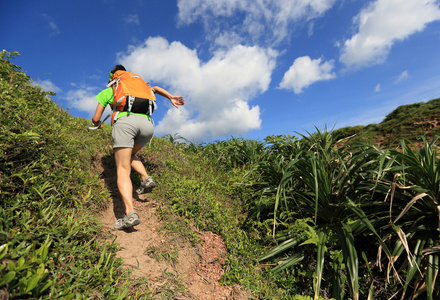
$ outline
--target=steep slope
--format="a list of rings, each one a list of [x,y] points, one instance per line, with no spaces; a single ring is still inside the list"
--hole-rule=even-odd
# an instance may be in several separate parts
[[[428,139],[440,134],[440,97],[429,101],[400,106],[386,116],[384,120],[378,124],[372,124],[364,126],[345,127],[334,131],[340,139],[348,137],[355,136],[350,140],[364,142],[372,142],[377,145],[394,147],[398,146],[399,141],[404,138],[416,144],[420,144],[419,136],[425,135]]]
[[[123,261],[123,267],[132,271],[133,278],[145,282],[143,288],[145,292],[153,297],[166,296],[175,299],[198,299],[202,300],[241,299],[248,299],[249,294],[242,291],[239,286],[222,286],[220,281],[224,271],[223,267],[226,259],[226,247],[220,236],[211,232],[198,230],[195,226],[190,226],[197,239],[198,243],[192,243],[185,237],[164,228],[166,224],[164,220],[159,219],[160,211],[165,208],[163,188],[141,196],[133,195],[136,200],[135,209],[140,216],[141,224],[128,230],[120,231],[114,229],[114,222],[124,214],[124,207],[116,186],[116,174],[111,164],[105,158],[96,163],[96,171],[100,174],[101,180],[111,191],[112,197],[109,201],[109,207],[100,213],[104,231],[107,241],[116,241],[122,248],[116,253]],[[143,155],[151,157],[153,154],[144,153]]]
[[[122,204],[115,184],[116,174],[110,146],[111,140],[111,128],[107,124],[101,131],[87,131],[88,120],[72,117],[49,99],[52,93],[42,91],[40,87],[33,86],[29,77],[10,61],[19,54],[2,51],[0,63],[0,91],[2,100],[0,104],[0,299],[40,298],[45,299],[61,298],[120,299],[248,299],[238,287],[219,285],[226,254],[224,243],[217,234],[192,227],[193,240],[188,239],[188,235],[183,236],[166,228],[173,221],[171,215],[165,221],[163,211],[171,209],[163,202],[168,192],[159,186],[157,192],[135,202],[143,222],[133,231],[115,231],[113,225],[116,219],[121,216]],[[150,167],[157,163],[160,167],[163,162],[153,162],[151,155],[146,155],[151,160],[146,162]],[[169,151],[166,161],[171,165],[174,159]],[[166,167],[153,170],[157,173],[161,171],[167,175]],[[164,152],[159,144],[157,152]]]

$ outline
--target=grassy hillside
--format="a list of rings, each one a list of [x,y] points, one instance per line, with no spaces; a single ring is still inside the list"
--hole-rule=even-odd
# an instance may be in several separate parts
[[[150,148],[145,149],[139,156],[159,185],[154,192],[159,202],[157,213],[163,224],[161,230],[177,235],[195,245],[201,242],[194,230],[211,231],[221,236],[227,248],[222,283],[226,285],[240,285],[254,299],[388,299],[395,294],[399,300],[418,296],[428,299],[440,298],[439,259],[439,236],[440,166],[435,131],[420,137],[426,153],[414,150],[409,141],[397,141],[407,130],[434,120],[439,104],[437,99],[427,103],[401,107],[386,117],[380,130],[371,128],[377,125],[341,129],[335,132],[317,132],[309,136],[269,136],[263,141],[232,139],[203,145],[179,143],[178,137],[154,138]],[[112,199],[111,192],[95,166],[104,163],[107,169],[115,169],[110,146],[111,127],[106,125],[100,133],[87,131],[87,120],[72,117],[49,100],[50,94],[30,84],[29,78],[11,60],[17,53],[2,52],[0,65],[0,197],[0,296],[21,299],[175,299],[185,294],[185,287],[176,283],[161,287],[160,291],[151,290],[147,279],[135,279],[115,254],[120,245],[106,241],[98,215]],[[380,141],[384,137],[393,137],[386,147],[377,147],[367,141]],[[355,134],[358,143],[339,144],[339,139]],[[408,114],[420,116],[407,124]],[[134,183],[139,184],[139,177],[132,175]],[[412,132],[409,137],[419,136],[419,132]]]
[[[0,90],[1,94],[0,113],[0,253],[0,293],[13,299],[46,297],[61,298],[73,298],[79,295],[91,295],[95,293],[112,299],[128,292],[123,272],[117,269],[121,263],[115,256],[116,245],[104,245],[99,243],[100,227],[95,213],[105,206],[109,194],[100,182],[97,174],[93,173],[93,161],[97,152],[108,153],[108,139],[107,135],[93,136],[86,133],[87,120],[74,118],[61,109],[48,98],[50,94],[30,84],[30,80],[19,68],[10,61],[17,53],[2,52],[0,63]]]
[[[368,142],[372,142],[378,145],[385,146],[397,146],[400,140],[405,138],[414,143],[421,142],[421,135],[430,138],[440,134],[440,97],[429,101],[400,106],[386,116],[384,120],[378,124],[371,124],[367,126],[361,126],[347,127],[339,129],[334,132],[337,137],[342,138],[353,136],[352,141]]]
[[[107,169],[115,169],[111,148],[111,127],[106,124],[101,132],[87,130],[88,120],[72,117],[50,100],[51,93],[31,84],[31,80],[12,60],[18,53],[1,52],[0,65],[0,186],[0,298],[83,299],[173,299],[182,292],[181,284],[171,283],[157,291],[149,289],[154,283],[133,278],[115,254],[121,245],[107,242],[99,218],[99,212],[107,206],[112,197],[111,192],[95,166],[104,163]],[[176,144],[172,137],[154,138],[151,148],[139,156],[160,185],[154,192],[163,203],[159,208],[159,217],[163,222],[163,231],[179,235],[195,244],[201,242],[191,228],[195,227],[199,230],[208,230],[222,235],[231,254],[226,263],[230,271],[224,280],[225,284],[242,284],[257,294],[261,292],[281,299],[284,292],[257,273],[257,257],[263,253],[263,246],[252,245],[244,231],[237,230],[243,217],[243,208],[234,186],[233,178],[228,178],[225,173],[218,173],[211,162],[191,153],[183,144]],[[139,178],[133,175],[134,184],[139,184]]]

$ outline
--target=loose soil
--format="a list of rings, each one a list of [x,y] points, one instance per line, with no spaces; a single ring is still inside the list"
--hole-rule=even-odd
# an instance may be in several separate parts
[[[162,205],[160,196],[153,193],[138,196],[134,194],[135,201],[134,206],[141,222],[138,226],[125,230],[120,231],[114,229],[114,222],[124,214],[124,206],[116,187],[116,175],[114,170],[106,169],[100,162],[95,165],[97,171],[101,173],[101,178],[110,189],[112,193],[112,198],[106,210],[102,212],[102,222],[109,241],[115,240],[122,248],[117,254],[124,262],[124,268],[131,268],[134,279],[146,279],[146,293],[150,293],[154,299],[161,299],[166,293],[174,295],[172,299],[229,300],[235,299],[240,300],[250,298],[250,293],[245,292],[238,286],[222,286],[219,281],[224,273],[223,268],[226,256],[226,247],[220,236],[210,232],[199,232],[194,229],[195,233],[199,236],[201,242],[195,245],[174,234],[170,233],[163,229],[163,224],[156,215],[156,209]]]

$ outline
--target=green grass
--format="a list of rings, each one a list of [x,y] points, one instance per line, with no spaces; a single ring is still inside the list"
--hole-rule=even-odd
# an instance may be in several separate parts
[[[235,234],[225,230],[219,232],[227,242],[230,236],[240,243],[228,244],[228,250],[232,252],[231,261],[223,280],[228,283],[239,283],[253,291],[262,298],[294,299],[297,295],[322,296],[338,299],[389,299],[393,294],[402,299],[410,295],[422,295],[428,299],[434,299],[439,296],[438,261],[439,229],[438,194],[440,183],[437,138],[429,140],[422,137],[425,149],[424,156],[406,140],[401,141],[399,150],[381,149],[367,143],[349,143],[343,146],[334,132],[316,131],[299,139],[283,136],[269,137],[261,150],[253,151],[254,143],[241,142],[237,146],[237,140],[224,141],[218,144],[215,153],[222,153],[236,145],[238,153],[249,153],[250,157],[237,159],[217,160],[226,176],[236,182],[234,195],[239,195],[241,213],[246,219],[237,219]],[[219,155],[212,155],[213,144],[197,148],[201,157],[210,157],[214,160]],[[196,218],[193,212],[201,213],[200,206],[183,208],[186,213],[185,217]],[[255,281],[248,277],[246,270],[259,278],[265,286],[254,286]],[[377,253],[382,254],[382,260],[377,260]],[[242,230],[243,236],[239,236],[238,227]],[[248,163],[240,165],[240,160]],[[242,147],[249,147],[248,152]],[[224,216],[231,216],[231,211]],[[253,158],[256,152],[258,159]]]
[[[17,53],[2,52],[0,63],[0,88],[2,101],[0,105],[0,242],[0,279],[0,290],[6,290],[11,298],[62,298],[67,299],[89,297],[96,295],[109,299],[124,299],[130,291],[129,287],[128,274],[120,268],[122,263],[116,256],[117,245],[100,242],[101,228],[96,213],[107,205],[110,194],[100,181],[98,173],[93,171],[93,162],[98,152],[103,153],[108,152],[108,135],[90,135],[86,130],[87,121],[83,119],[73,118],[49,99],[50,94],[30,84],[30,80],[19,68],[10,61]]]
[[[440,97],[429,101],[400,106],[386,116],[384,120],[378,124],[371,124],[367,126],[361,126],[345,127],[334,131],[335,136],[340,139],[344,138],[351,137],[351,141],[356,141],[364,143],[378,143],[383,147],[400,147],[400,139],[406,139],[412,142],[421,141],[421,136],[425,136],[431,139],[435,136],[440,134],[440,127],[433,127],[430,121],[437,121],[440,113]]]
[[[194,244],[200,242],[192,227],[200,231],[210,231],[218,234],[223,238],[228,251],[225,268],[226,274],[222,279],[222,283],[228,285],[239,284],[248,289],[255,295],[270,295],[269,299],[282,299],[287,296],[285,290],[276,286],[272,280],[268,280],[267,273],[263,272],[259,266],[258,259],[265,251],[265,245],[256,242],[254,235],[246,231],[246,212],[243,201],[240,197],[247,193],[241,190],[242,186],[236,182],[242,179],[243,172],[231,168],[227,173],[223,170],[224,166],[216,166],[205,156],[198,153],[194,154],[194,150],[183,144],[175,144],[166,137],[164,138],[154,138],[150,148],[139,155],[144,164],[150,167],[149,170],[159,184],[154,193],[164,195],[162,204],[158,209],[158,215],[164,224],[162,230],[179,235]],[[168,258],[173,254],[159,249],[149,249],[150,254],[158,260]]]

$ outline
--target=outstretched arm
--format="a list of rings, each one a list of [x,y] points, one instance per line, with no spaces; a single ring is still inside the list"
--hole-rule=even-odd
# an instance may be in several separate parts
[[[175,96],[170,94],[169,92],[162,88],[157,86],[156,86],[152,88],[154,91],[156,93],[164,97],[168,98],[175,107],[178,108],[178,105],[184,105],[185,100],[183,96]]]

